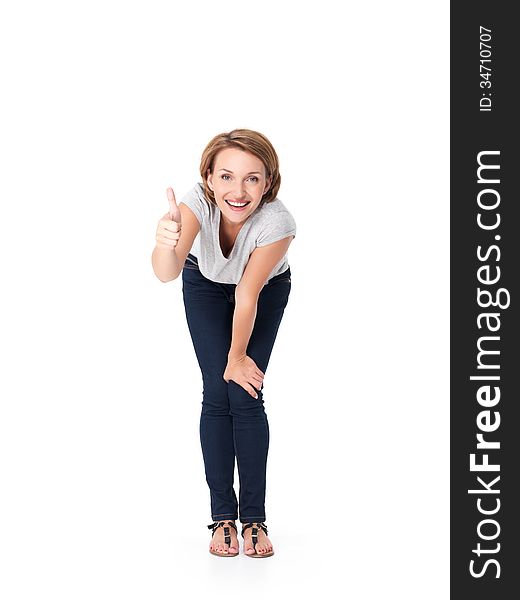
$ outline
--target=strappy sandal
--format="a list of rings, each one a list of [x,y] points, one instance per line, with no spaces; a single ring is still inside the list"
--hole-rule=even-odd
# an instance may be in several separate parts
[[[271,556],[274,554],[274,550],[269,552],[261,553],[256,552],[256,545],[258,541],[258,530],[262,529],[267,537],[268,533],[267,528],[263,522],[261,523],[251,523],[245,524],[242,528],[241,534],[244,539],[244,533],[248,528],[252,527],[252,538],[253,548],[255,552],[254,554],[248,554],[245,552],[246,556],[257,558],[262,558]]]
[[[212,529],[212,537],[218,527],[224,527],[224,543],[228,544],[228,553],[214,551],[210,547],[209,552],[212,554],[221,557],[227,557],[238,556],[239,552],[234,553],[230,553],[229,550],[231,543],[230,531],[229,526],[232,527],[237,531],[236,525],[231,521],[227,521],[229,527],[225,525],[225,521],[218,522],[214,522],[211,524],[207,525],[208,529]]]

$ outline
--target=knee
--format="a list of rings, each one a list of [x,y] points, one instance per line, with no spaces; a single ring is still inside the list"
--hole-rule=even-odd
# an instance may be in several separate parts
[[[229,402],[227,384],[223,379],[214,377],[210,378],[206,377],[203,383],[203,390],[202,411],[204,414],[225,415],[229,415]]]
[[[260,417],[265,418],[265,412],[264,407],[263,394],[261,390],[257,391],[259,398],[255,398],[248,393],[245,389],[234,381],[230,380],[228,386],[228,392],[230,412],[233,416],[257,418]]]

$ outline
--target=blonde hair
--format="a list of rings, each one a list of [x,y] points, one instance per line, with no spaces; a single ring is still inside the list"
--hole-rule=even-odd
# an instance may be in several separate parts
[[[270,186],[263,196],[260,205],[271,202],[275,199],[280,187],[281,181],[278,156],[273,146],[266,136],[256,131],[241,128],[233,130],[227,133],[221,133],[212,138],[203,151],[200,166],[200,172],[203,182],[204,191],[207,199],[216,205],[214,193],[209,187],[207,182],[208,172],[213,173],[215,161],[218,152],[226,148],[238,148],[251,153],[261,160],[264,165],[267,179],[271,177]]]

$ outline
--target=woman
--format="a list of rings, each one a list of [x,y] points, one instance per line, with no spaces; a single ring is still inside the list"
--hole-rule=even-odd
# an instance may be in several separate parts
[[[214,136],[203,152],[200,167],[201,181],[177,203],[172,188],[166,190],[171,210],[159,220],[152,262],[155,274],[163,282],[172,281],[182,272],[183,296],[187,321],[203,380],[203,396],[200,423],[200,435],[206,478],[210,491],[212,524],[207,526],[213,530],[210,553],[220,556],[236,556],[238,552],[236,521],[239,511],[245,555],[264,558],[274,554],[265,523],[266,468],[269,438],[269,430],[262,392],[264,376],[291,288],[291,274],[286,253],[296,232],[295,220],[277,196],[281,181],[277,154],[268,139],[260,133],[244,128]],[[235,456],[237,461],[240,484],[239,503],[233,487]]]

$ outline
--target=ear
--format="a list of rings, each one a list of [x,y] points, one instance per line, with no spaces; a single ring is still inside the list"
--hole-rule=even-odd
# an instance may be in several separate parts
[[[207,184],[211,191],[214,191],[213,187],[212,176],[212,175],[209,168],[207,170]]]
[[[272,176],[271,176],[267,179],[266,184],[266,185],[264,189],[263,196],[270,189],[272,180]]]

